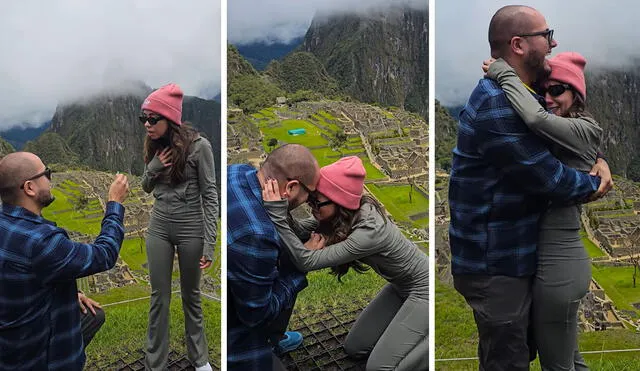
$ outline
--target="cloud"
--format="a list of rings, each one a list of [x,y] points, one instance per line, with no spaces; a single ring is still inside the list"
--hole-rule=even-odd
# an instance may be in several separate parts
[[[640,35],[637,16],[640,4],[629,0],[622,0],[609,3],[593,0],[579,0],[561,1],[542,0],[522,2],[539,10],[545,17],[549,26],[555,30],[555,37],[560,45],[553,50],[553,54],[564,51],[578,51],[588,59],[587,70],[605,67],[621,67],[640,56],[640,49],[636,45]],[[454,1],[438,1],[435,10],[436,43],[435,48],[436,98],[446,105],[464,104],[478,80],[482,77],[481,62],[489,56],[489,47],[487,39],[488,24],[495,11],[510,2],[491,0],[475,0],[466,2]]]
[[[41,1],[35,0],[24,0],[4,3],[0,18],[0,51],[3,56],[0,60],[0,130],[24,123],[37,124],[49,119],[58,103],[91,96],[123,80],[140,80],[155,88],[169,82],[175,82],[182,86],[186,94],[200,96],[206,92],[220,92],[220,30],[221,20],[219,0],[133,0],[121,1],[99,0],[90,1],[74,0]]]
[[[236,0],[228,2],[228,38],[230,43],[237,44],[244,44],[256,42],[270,43],[275,42],[288,42],[303,35],[307,30],[315,14],[320,13],[332,14],[337,13],[365,13],[373,8],[401,3],[415,8],[424,9],[428,4],[428,0],[307,0],[303,1],[297,0],[266,0],[262,1],[248,0]]]

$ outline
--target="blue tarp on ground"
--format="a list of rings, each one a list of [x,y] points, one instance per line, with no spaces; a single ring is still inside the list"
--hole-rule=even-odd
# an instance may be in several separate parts
[[[288,130],[288,134],[291,135],[302,135],[306,134],[306,130],[303,128],[296,128],[298,129],[294,129]]]

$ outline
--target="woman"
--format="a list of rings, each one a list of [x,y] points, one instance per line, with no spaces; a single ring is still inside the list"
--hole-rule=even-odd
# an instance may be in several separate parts
[[[370,354],[367,364],[367,370],[422,370],[427,368],[428,346],[427,338],[429,318],[428,311],[428,258],[415,245],[405,238],[397,227],[387,219],[381,206],[372,197],[363,195],[365,170],[359,157],[346,157],[321,169],[316,194],[307,200],[318,223],[320,234],[312,233],[308,242],[304,246],[292,229],[299,229],[300,225],[288,225],[287,200],[281,200],[277,180],[268,180],[263,193],[266,208],[295,264],[302,272],[331,267],[339,279],[351,267],[362,273],[365,263],[389,282],[361,314],[347,336],[344,346],[349,355],[360,357]]]
[[[588,369],[578,349],[577,340],[577,314],[580,301],[587,293],[591,277],[591,263],[580,237],[580,217],[581,209],[579,205],[552,205],[543,215],[539,224],[539,231],[537,271],[533,286],[532,319],[535,339],[543,370],[584,370]],[[550,76],[542,85],[547,107],[553,114],[547,112],[518,78],[514,70],[502,59],[490,64],[486,77],[496,80],[505,92],[514,109],[532,131],[549,142],[549,147],[554,156],[567,165],[581,171],[589,172],[596,161],[602,130],[597,122],[585,111],[586,89],[584,70],[587,61],[578,53],[561,53],[548,60],[551,70]]]
[[[200,292],[201,271],[211,265],[216,237],[216,221],[218,209],[213,157],[210,143],[181,121],[183,93],[177,85],[169,84],[151,93],[144,101],[140,118],[147,131],[144,146],[145,171],[142,177],[142,188],[148,193],[152,191],[155,199],[146,238],[146,249],[152,289],[145,363],[147,369],[163,370],[167,368],[169,345],[169,316],[173,263],[176,250],[178,255],[182,303],[185,320],[186,340],[189,360],[196,366],[196,370],[211,370],[208,360],[208,352],[203,325]]]

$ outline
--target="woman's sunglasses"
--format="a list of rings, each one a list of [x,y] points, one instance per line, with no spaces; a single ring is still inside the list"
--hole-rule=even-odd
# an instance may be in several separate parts
[[[144,114],[140,114],[138,118],[141,123],[144,124],[147,122],[152,126],[156,125],[158,122],[164,119],[164,117],[160,116],[149,116]]]
[[[320,210],[322,207],[333,204],[333,201],[329,200],[328,200],[321,202],[314,196],[310,194],[307,200],[308,205],[314,210]]]
[[[25,179],[20,187],[20,189],[24,189],[24,183],[28,182],[26,181],[31,181],[43,176],[45,176],[50,182],[51,180],[51,176],[52,172],[47,166],[44,171],[33,176],[29,178]]]
[[[553,97],[557,97],[561,95],[566,91],[568,90],[572,90],[571,86],[567,84],[556,84],[558,85],[553,85],[549,86],[545,89],[544,90],[542,95],[548,94]]]

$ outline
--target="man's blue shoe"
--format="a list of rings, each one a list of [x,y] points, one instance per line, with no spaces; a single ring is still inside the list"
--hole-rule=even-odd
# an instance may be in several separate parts
[[[275,350],[278,355],[281,355],[288,352],[292,351],[296,349],[301,345],[303,341],[303,335],[299,332],[292,331],[288,331],[284,333],[285,337],[279,341],[277,348]]]

